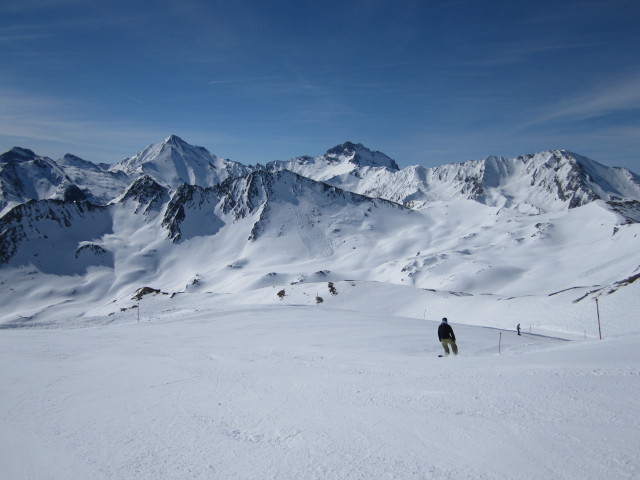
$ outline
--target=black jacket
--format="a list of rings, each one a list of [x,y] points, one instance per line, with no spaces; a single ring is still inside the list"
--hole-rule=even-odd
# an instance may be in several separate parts
[[[450,338],[454,341],[456,340],[455,337],[453,330],[449,324],[443,322],[439,325],[438,330],[438,335],[440,342],[444,339]]]

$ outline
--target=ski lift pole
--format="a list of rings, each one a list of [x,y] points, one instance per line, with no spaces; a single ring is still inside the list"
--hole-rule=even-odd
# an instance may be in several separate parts
[[[595,298],[597,313],[598,326],[599,332],[599,337],[601,341],[602,339],[601,326],[599,309],[599,305],[598,298]]]
[[[501,353],[501,344],[502,332],[500,332],[499,335],[499,356]]]

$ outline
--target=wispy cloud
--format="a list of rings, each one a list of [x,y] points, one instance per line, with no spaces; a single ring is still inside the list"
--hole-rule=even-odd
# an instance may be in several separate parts
[[[545,110],[532,118],[521,126],[528,126],[551,121],[575,121],[591,119],[619,112],[640,109],[640,76],[635,76],[613,83],[601,85],[589,91],[568,99],[563,102],[548,106]]]
[[[48,9],[54,9],[63,6],[78,4],[77,5],[83,4],[82,0],[5,0],[2,7],[0,8],[0,12],[11,13],[16,13],[31,12],[35,10]]]
[[[528,61],[533,55],[548,54],[555,52],[567,51],[592,48],[602,44],[599,42],[565,42],[541,41],[537,39],[535,40],[528,40],[520,43],[502,44],[493,44],[489,43],[483,46],[482,53],[475,58],[462,61],[461,63],[466,66],[485,67],[495,67]]]
[[[161,140],[170,134],[176,134],[195,145],[202,145],[216,155],[229,156],[231,152],[225,149],[238,150],[246,147],[248,137],[242,132],[213,129],[207,124],[191,124],[178,118],[151,118],[144,121],[112,116],[96,115],[93,107],[79,100],[34,93],[0,86],[0,154],[15,146],[29,148],[40,154],[56,159],[69,152],[94,162],[111,163],[132,155],[146,146]]]
[[[24,42],[29,42],[35,40],[39,40],[48,39],[54,36],[50,33],[31,29],[24,28],[26,29],[14,30],[0,29],[0,44],[5,44],[5,46],[13,46],[20,45]]]
[[[422,61],[412,61],[389,63],[372,64],[356,66],[348,68],[317,70],[307,70],[294,72],[290,75],[271,75],[229,79],[220,79],[209,81],[208,85],[233,84],[260,82],[264,80],[281,80],[289,82],[296,77],[300,78],[302,75],[306,78],[315,76],[330,75],[343,75],[352,73],[365,72],[380,69],[391,69],[406,66],[422,64]]]
[[[66,153],[72,149],[81,150],[73,153],[80,155],[84,152],[88,152],[88,159],[95,160],[91,155],[99,155],[98,161],[111,161],[119,158],[114,151],[114,147],[130,144],[137,144],[136,139],[145,138],[161,138],[165,133],[139,125],[132,125],[122,120],[112,121],[107,119],[97,121],[82,114],[87,111],[87,105],[74,100],[23,92],[15,89],[0,89],[0,103],[3,107],[0,113],[0,144],[4,150],[19,145],[34,149],[47,148],[39,153],[53,156]]]

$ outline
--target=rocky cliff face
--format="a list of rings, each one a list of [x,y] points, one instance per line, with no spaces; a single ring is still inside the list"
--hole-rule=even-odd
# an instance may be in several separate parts
[[[31,200],[14,208],[0,219],[0,264],[19,266],[32,264],[43,272],[58,274],[77,274],[83,272],[90,263],[83,254],[84,262],[77,262],[84,245],[112,231],[112,219],[108,207],[94,205],[88,202],[81,202],[57,200],[47,200],[37,201]],[[102,258],[98,263],[103,264]]]

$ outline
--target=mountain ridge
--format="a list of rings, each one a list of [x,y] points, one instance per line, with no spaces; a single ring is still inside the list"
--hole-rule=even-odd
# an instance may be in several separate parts
[[[371,197],[384,198],[404,205],[410,208],[422,208],[433,201],[449,201],[460,197],[503,208],[520,208],[522,212],[540,213],[546,211],[578,207],[596,199],[615,200],[625,197],[640,200],[640,177],[627,169],[607,167],[585,157],[562,150],[550,150],[536,154],[524,155],[510,159],[505,157],[489,156],[484,159],[432,167],[412,166],[401,169],[367,166],[363,168],[350,165],[345,168],[346,161],[339,162],[342,168],[336,167],[335,161],[326,154],[318,157],[298,157],[286,162],[273,162],[265,167],[274,170],[285,168],[311,178]]]
[[[274,161],[265,165],[247,166],[215,156],[202,147],[192,146],[176,135],[171,135],[160,142],[150,145],[132,156],[112,165],[108,169],[70,154],[57,161],[35,154],[32,150],[16,147],[0,156],[0,213],[5,213],[10,208],[29,199],[64,198],[87,200],[97,204],[108,204],[122,194],[137,178],[146,175],[168,188],[175,190],[183,183],[208,187],[232,177],[239,177],[261,169],[270,171],[289,170],[308,178],[373,198],[382,198],[418,210],[433,202],[464,198],[499,207],[519,209],[523,213],[535,213],[576,207],[597,199],[610,200],[640,200],[640,176],[626,169],[605,166],[583,156],[562,150],[552,150],[510,158],[491,156],[484,159],[429,167],[411,166],[400,169],[395,161],[381,152],[371,150],[359,143],[345,142],[329,149],[322,155],[296,157],[287,161]]]

